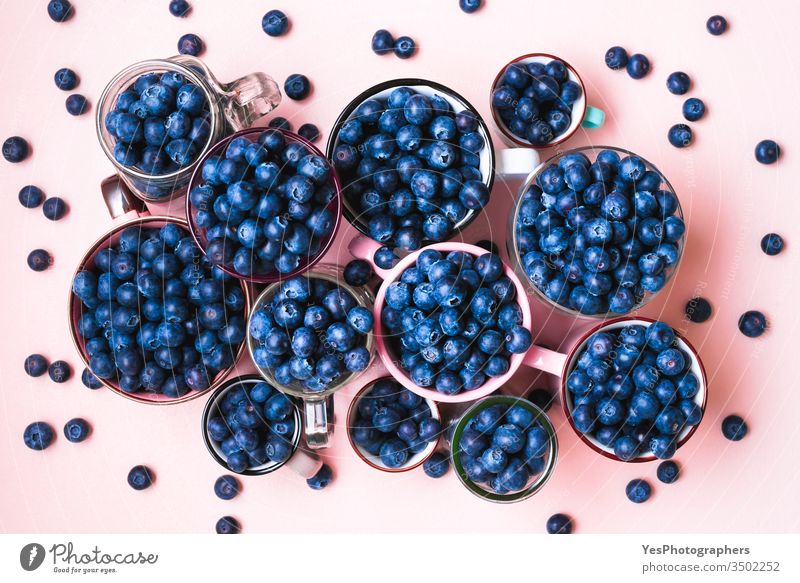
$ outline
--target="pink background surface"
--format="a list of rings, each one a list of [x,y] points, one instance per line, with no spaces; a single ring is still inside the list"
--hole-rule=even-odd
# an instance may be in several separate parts
[[[796,42],[797,2],[677,1],[668,3],[573,1],[574,11],[552,3],[491,0],[474,16],[460,13],[456,0],[395,2],[243,1],[192,0],[194,10],[187,20],[169,16],[166,0],[73,0],[78,14],[61,26],[46,17],[45,1],[3,1],[0,41],[0,136],[23,135],[33,145],[33,155],[20,165],[0,161],[4,279],[2,287],[4,345],[0,365],[0,532],[210,532],[220,515],[234,514],[248,532],[543,532],[545,519],[555,511],[572,514],[580,532],[797,532],[800,518],[797,412],[800,408],[795,351],[800,343],[798,327],[797,192],[800,164],[792,145],[800,142],[800,125],[786,115],[800,96],[800,45]],[[689,225],[684,258],[672,284],[641,313],[665,319],[687,335],[703,356],[710,382],[708,410],[697,434],[676,456],[684,468],[680,483],[668,486],[655,480],[656,463],[628,465],[600,458],[576,438],[557,408],[551,409],[561,448],[555,474],[542,492],[521,504],[503,506],[482,502],[463,489],[452,472],[435,482],[419,470],[392,476],[367,467],[350,449],[342,425],[324,459],[335,468],[336,482],[323,492],[314,492],[287,469],[265,477],[244,478],[244,493],[228,503],[213,496],[213,482],[223,471],[206,452],[199,433],[203,398],[173,408],[136,405],[105,390],[89,391],[79,381],[83,366],[68,336],[66,303],[70,277],[85,248],[111,226],[98,186],[112,168],[96,142],[93,114],[71,118],[51,77],[57,68],[68,65],[81,75],[79,90],[95,103],[111,75],[136,60],[173,55],[179,35],[197,32],[208,45],[203,59],[220,79],[229,80],[260,69],[281,83],[290,73],[304,72],[314,83],[313,96],[300,104],[286,99],[277,111],[298,126],[313,121],[326,134],[339,111],[359,92],[377,82],[403,76],[428,77],[463,93],[489,120],[488,89],[499,68],[515,56],[539,50],[560,55],[578,69],[588,88],[589,102],[608,112],[604,129],[579,133],[566,145],[610,144],[632,149],[656,164],[674,183]],[[667,128],[681,121],[682,98],[667,93],[664,79],[674,70],[684,70],[694,79],[692,94],[708,104],[707,117],[694,125],[696,143],[682,151],[668,145]],[[490,206],[463,236],[470,243],[490,236],[504,249],[505,225],[517,186],[497,182]],[[17,204],[17,190],[30,182],[69,201],[71,213],[57,224]],[[641,82],[603,66],[604,50],[616,43],[649,56],[654,68]],[[372,32],[382,27],[414,37],[421,49],[411,61],[373,55],[369,47]],[[72,363],[74,378],[62,385],[24,375],[22,361],[33,351]],[[538,340],[553,348],[582,326],[533,303]],[[60,434],[46,452],[32,452],[22,444],[22,429],[33,420],[47,420]],[[768,334],[754,341],[737,332],[737,317],[747,309],[763,309],[772,324]],[[716,307],[713,319],[704,325],[683,322],[683,304],[699,291]],[[294,23],[286,38],[268,38],[259,27],[264,11],[282,7]],[[722,438],[719,421],[730,412],[744,415],[750,426],[748,438],[735,444]],[[783,145],[784,156],[775,166],[759,166],[752,155],[757,140],[771,137]],[[625,499],[624,484],[636,477],[647,477],[656,488],[651,502],[635,506]],[[142,463],[154,468],[158,479],[151,489],[136,493],[125,484],[129,467]],[[95,428],[83,444],[68,443],[60,430],[74,416],[86,417]],[[758,249],[762,234],[781,232],[789,242],[784,254],[770,259]],[[26,254],[38,246],[52,251],[56,264],[44,273],[27,269]],[[705,18],[720,11],[730,20],[729,33],[717,38],[705,32]],[[328,260],[347,260],[346,244],[356,231],[346,224]],[[367,379],[336,394],[337,418],[342,423],[350,398]],[[522,371],[509,386],[519,392],[535,383],[533,373]],[[180,216],[183,207],[177,201],[170,212]]]

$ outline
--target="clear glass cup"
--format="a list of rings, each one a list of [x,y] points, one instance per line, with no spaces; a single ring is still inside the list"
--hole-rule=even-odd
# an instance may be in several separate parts
[[[330,398],[334,393],[368,370],[374,360],[375,354],[375,340],[372,332],[367,334],[365,346],[370,355],[370,361],[365,371],[358,373],[348,372],[329,385],[322,391],[316,392],[306,389],[301,382],[296,381],[289,385],[280,384],[275,377],[273,370],[255,364],[254,352],[258,345],[250,333],[250,321],[248,320],[247,346],[255,366],[264,379],[280,391],[303,400],[304,406],[305,430],[306,440],[311,449],[328,448],[330,435],[333,430],[333,402]],[[319,264],[299,277],[327,280],[352,295],[358,305],[372,311],[374,300],[372,292],[364,287],[353,287],[344,282],[343,269],[333,264]],[[275,282],[266,287],[253,304],[250,311],[250,317],[271,301],[274,295],[279,289],[281,282]]]
[[[133,64],[120,71],[108,84],[101,95],[96,111],[96,131],[102,148],[119,175],[138,197],[146,201],[163,202],[183,194],[195,167],[210,147],[226,135],[252,125],[254,121],[272,111],[281,102],[281,94],[278,86],[272,78],[262,73],[253,73],[229,83],[221,83],[201,60],[187,55],[180,55],[164,59],[152,59]],[[157,175],[150,175],[136,168],[123,166],[115,159],[113,152],[116,142],[105,126],[105,118],[114,107],[119,95],[130,87],[139,76],[148,73],[162,73],[170,71],[179,73],[203,91],[210,106],[210,119],[211,131],[207,141],[192,164],[170,173]]]
[[[629,314],[645,306],[666,287],[677,269],[681,259],[684,247],[685,234],[676,245],[678,249],[678,257],[675,264],[664,269],[665,281],[661,289],[655,292],[644,292],[639,300],[627,313],[613,313],[585,314],[569,308],[550,299],[531,282],[524,270],[522,257],[518,250],[517,231],[516,226],[523,200],[523,195],[530,186],[534,185],[543,171],[553,164],[557,164],[563,157],[578,153],[586,155],[593,163],[601,150],[611,150],[622,156],[636,156],[642,160],[647,171],[653,171],[661,176],[661,184],[658,190],[667,190],[673,194],[677,202],[677,209],[673,215],[683,220],[682,208],[678,197],[672,185],[660,170],[645,158],[633,152],[621,148],[608,146],[588,146],[563,151],[543,162],[530,174],[519,189],[514,209],[509,218],[506,239],[507,252],[511,263],[520,280],[528,284],[528,291],[541,302],[573,317],[597,320]]]

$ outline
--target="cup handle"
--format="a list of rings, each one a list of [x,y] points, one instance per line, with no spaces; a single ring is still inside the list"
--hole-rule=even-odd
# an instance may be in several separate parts
[[[332,397],[320,399],[308,399],[304,400],[304,428],[307,444],[312,450],[326,448],[330,446],[329,439],[333,429],[333,424],[329,424],[329,415],[333,415],[333,402]]]
[[[585,114],[581,124],[583,128],[596,129],[602,127],[605,120],[605,113],[603,110],[587,105]]]
[[[363,235],[359,235],[350,241],[348,248],[353,257],[364,260],[370,263],[376,274],[382,279],[386,279],[391,271],[377,267],[374,261],[374,254],[381,246],[381,244],[368,237]]]
[[[222,86],[223,92],[223,100],[222,105],[225,116],[229,124],[237,131],[252,126],[254,122],[267,114],[277,107],[281,101],[281,92],[276,82],[266,74],[260,73],[252,73]]]
[[[117,173],[101,181],[101,192],[110,215],[113,220],[130,214],[137,217],[148,213],[145,205],[143,201],[134,195],[128,186]]]
[[[533,345],[524,356],[522,363],[528,367],[543,371],[554,376],[561,377],[563,373],[567,358],[566,354],[539,346]]]
[[[295,452],[285,464],[289,468],[304,479],[308,479],[317,474],[323,464],[322,460],[315,454],[298,448]]]
[[[502,179],[510,179],[525,178],[539,166],[540,162],[540,157],[538,151],[532,148],[507,148],[498,152],[496,172]]]

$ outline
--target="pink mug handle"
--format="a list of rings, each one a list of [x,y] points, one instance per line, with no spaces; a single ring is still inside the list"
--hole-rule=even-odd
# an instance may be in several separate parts
[[[370,238],[363,235],[359,235],[351,240],[348,249],[353,257],[364,260],[370,263],[373,269],[381,279],[385,279],[390,275],[390,270],[379,268],[374,261],[374,254],[382,245]]]
[[[523,358],[522,364],[535,369],[540,370],[560,378],[565,371],[564,370],[568,355],[552,350],[540,346],[534,345],[525,354]]]

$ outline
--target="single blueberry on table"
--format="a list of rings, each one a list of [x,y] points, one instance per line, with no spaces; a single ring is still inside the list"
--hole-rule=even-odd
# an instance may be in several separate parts
[[[379,29],[373,35],[371,43],[371,47],[373,52],[379,55],[384,55],[393,52],[394,48],[394,39],[389,31],[383,29]]]
[[[45,449],[51,445],[55,437],[55,433],[52,428],[48,423],[39,421],[29,424],[25,429],[23,435],[23,440],[26,446],[31,449],[40,451]]]
[[[75,11],[69,0],[50,0],[47,6],[48,16],[54,21],[59,23],[67,21],[73,16]]]
[[[178,52],[184,55],[199,56],[204,50],[204,44],[201,38],[195,34],[189,33],[180,37],[177,44]]]
[[[666,82],[667,87],[670,93],[677,95],[683,95],[689,91],[691,84],[691,79],[686,73],[678,71],[680,72],[675,72],[669,75]]]
[[[283,117],[277,116],[269,120],[268,127],[273,128],[283,129],[288,131],[292,131],[292,126],[290,121]]]
[[[318,127],[311,123],[302,124],[298,130],[298,134],[305,139],[311,142],[315,142],[319,139],[321,135]]]
[[[306,482],[309,487],[314,490],[321,490],[327,487],[333,480],[333,473],[331,468],[327,464],[323,464],[315,475],[307,479]]]
[[[170,14],[176,17],[184,18],[188,15],[191,10],[191,6],[187,0],[171,0],[169,4],[169,10]]]
[[[215,532],[218,534],[239,534],[241,530],[241,525],[236,518],[229,516],[224,516],[218,520],[215,526]]]
[[[574,527],[573,521],[568,515],[561,513],[557,513],[548,518],[546,525],[546,530],[548,534],[572,534]]]
[[[726,439],[733,441],[738,441],[744,438],[748,431],[748,427],[745,421],[741,416],[735,415],[730,415],[723,419],[721,427],[723,435]]]
[[[62,68],[57,70],[54,76],[54,80],[56,87],[64,91],[70,91],[76,88],[79,82],[77,74],[71,68]]]
[[[287,96],[288,97],[293,100],[302,100],[309,96],[311,92],[311,84],[309,80],[305,75],[296,73],[288,76],[284,84],[284,90]]]
[[[39,187],[32,185],[25,186],[19,191],[18,198],[21,205],[27,208],[35,208],[41,205],[45,199],[45,194]]]
[[[685,119],[692,122],[697,121],[703,117],[705,113],[705,105],[703,101],[698,98],[689,98],[684,103],[682,107],[682,112]]]
[[[738,327],[741,333],[747,337],[754,338],[761,336],[765,331],[768,325],[766,317],[762,312],[753,310],[743,313],[738,322]]]
[[[761,140],[756,146],[755,151],[755,158],[759,163],[767,165],[775,163],[779,158],[781,154],[780,146],[773,140]]]
[[[650,497],[652,493],[652,489],[650,485],[646,480],[640,479],[634,479],[629,482],[626,487],[626,495],[630,501],[638,504],[646,502]]]
[[[27,374],[32,377],[38,377],[43,375],[48,370],[48,364],[46,358],[39,354],[33,354],[25,358],[24,365],[24,369]]]
[[[685,307],[685,313],[688,320],[692,322],[699,323],[707,321],[711,316],[713,312],[712,306],[707,299],[701,297],[697,297],[688,301]]]
[[[684,148],[690,145],[693,139],[693,133],[691,129],[688,125],[681,123],[672,126],[668,132],[668,139],[670,144],[678,148]]]
[[[770,233],[761,238],[760,246],[763,252],[770,256],[778,255],[783,249],[785,244],[784,239],[779,235],[774,233]]]
[[[91,427],[85,419],[79,418],[73,418],[66,423],[64,427],[64,434],[67,440],[73,443],[79,443],[85,440],[89,435],[91,431]]]
[[[63,218],[67,214],[68,206],[66,202],[59,197],[51,197],[46,199],[42,207],[44,216],[51,221],[57,221]]]
[[[714,36],[718,36],[724,33],[727,29],[728,25],[727,20],[723,16],[719,15],[715,15],[708,18],[706,25],[707,31]]]
[[[613,70],[623,69],[627,66],[629,59],[627,51],[623,47],[615,46],[607,50],[604,58],[606,66]]]
[[[413,56],[416,51],[416,45],[414,40],[407,36],[402,36],[395,39],[394,52],[397,57],[403,59],[407,59]]]
[[[41,249],[35,249],[28,254],[27,263],[30,269],[34,271],[39,272],[46,270],[52,263],[52,257],[48,251]]]
[[[473,13],[480,9],[482,5],[482,0],[459,0],[459,6],[462,11],[469,14]]]
[[[274,9],[264,14],[262,21],[262,29],[268,36],[277,37],[286,34],[289,28],[290,22],[285,13],[280,10]]]
[[[450,461],[448,456],[441,452],[434,452],[423,464],[423,469],[426,475],[432,478],[439,478],[445,475],[448,471],[450,467]]]
[[[89,110],[89,104],[87,100],[83,95],[77,94],[72,94],[66,100],[65,104],[68,114],[75,116],[79,116],[85,113]]]
[[[62,383],[70,379],[72,372],[70,365],[64,361],[60,360],[52,362],[48,368],[48,375],[53,382]]]
[[[223,475],[216,480],[214,486],[214,492],[217,497],[223,500],[231,500],[239,494],[241,490],[241,484],[235,476],[229,475]]]
[[[667,460],[660,463],[657,469],[657,479],[663,483],[670,484],[678,480],[680,473],[680,466],[675,462],[671,460]]]
[[[30,152],[30,147],[28,143],[24,138],[17,136],[13,136],[6,139],[3,144],[2,149],[3,156],[8,162],[15,163],[21,162],[27,158]]]
[[[630,58],[627,63],[626,68],[628,75],[632,78],[638,80],[643,78],[650,72],[650,64],[649,60],[645,55],[637,53],[630,56]]]
[[[127,478],[128,485],[135,490],[143,490],[149,487],[153,482],[155,478],[154,473],[147,466],[141,465],[136,465],[129,472]]]

